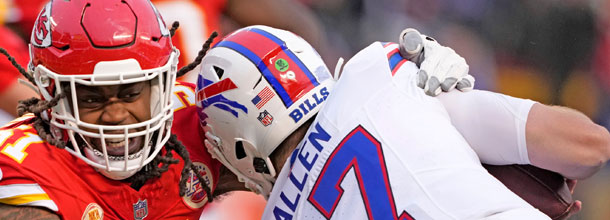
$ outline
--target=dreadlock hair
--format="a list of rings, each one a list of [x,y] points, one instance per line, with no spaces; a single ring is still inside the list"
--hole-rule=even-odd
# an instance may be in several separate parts
[[[176,34],[175,33],[179,26],[179,22],[178,21],[174,21],[172,24],[172,26],[169,31],[170,32],[170,36],[172,37]]]
[[[210,46],[213,41],[218,35],[218,34],[215,30],[206,41],[203,45],[197,56],[194,61],[178,70],[177,73],[177,77],[183,76],[183,75],[192,70],[201,63],[202,60],[207,51],[210,47]]]
[[[188,179],[193,177],[188,173],[192,172],[200,181],[201,186],[206,193],[208,198],[208,202],[213,202],[213,196],[210,188],[200,173],[198,168],[191,162],[189,153],[186,148],[177,138],[175,134],[172,134],[165,146],[166,148],[165,155],[161,152],[148,164],[141,170],[125,180],[131,183],[132,188],[138,189],[142,186],[150,179],[160,177],[161,174],[169,169],[169,165],[179,163],[180,160],[173,158],[173,150],[184,160],[184,166],[181,172],[181,178],[179,182],[179,192],[180,196],[184,196],[186,192],[186,184]],[[42,113],[56,105],[60,100],[66,96],[65,93],[60,93],[50,100],[43,100],[34,97],[29,99],[19,101],[17,109],[19,116],[29,113],[33,113],[35,117],[33,124],[39,136],[48,143],[62,149],[66,147],[67,143],[62,140],[51,135],[49,125],[41,116]],[[209,48],[212,41],[218,35],[214,31],[204,44],[197,57],[193,62],[179,70],[177,74],[179,76],[193,69],[199,64]],[[5,49],[0,47],[0,53],[6,56],[13,66],[32,84],[37,85],[32,73],[26,70],[19,64],[15,60]],[[170,31],[172,37],[179,25],[179,22],[174,22]]]
[[[188,179],[194,176],[188,174],[192,172],[199,179],[200,183],[208,198],[208,202],[212,202],[213,198],[211,190],[202,176],[198,168],[194,165],[190,159],[190,155],[185,146],[178,140],[176,135],[172,134],[165,146],[167,152],[162,157],[160,152],[151,162],[143,167],[143,169],[127,179],[125,180],[131,183],[131,187],[137,189],[141,188],[149,179],[160,177],[162,173],[168,170],[170,164],[175,164],[179,163],[179,160],[174,158],[172,151],[176,152],[184,161],[184,166],[181,172],[181,178],[179,184],[179,192],[180,196],[184,196],[186,192],[186,184]]]
[[[16,67],[21,74],[32,83],[35,83],[34,79],[31,73],[29,73],[20,65],[16,62],[15,58],[10,55],[5,49],[0,47],[0,53],[1,53],[6,56],[13,66]]]
[[[53,99],[49,100],[41,100],[37,98],[33,97],[25,100],[20,100],[17,107],[18,116],[22,116],[27,113],[32,113],[36,116],[33,124],[39,136],[44,140],[49,143],[62,149],[66,147],[66,142],[55,138],[50,134],[49,129],[45,128],[45,123],[40,114],[55,105],[62,98],[66,95],[62,93],[56,95]],[[5,49],[0,47],[0,53],[6,56],[11,63],[28,81],[34,85],[36,85],[35,80],[32,73],[27,71],[19,64],[15,60]]]

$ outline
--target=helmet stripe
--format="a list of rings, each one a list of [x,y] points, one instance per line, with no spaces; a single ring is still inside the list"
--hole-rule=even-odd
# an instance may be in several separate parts
[[[252,28],[247,31],[240,31],[228,37],[217,45],[219,47],[224,47],[232,49],[248,58],[254,64],[277,93],[287,108],[309,91],[319,84],[314,76],[304,64],[291,50],[287,48],[285,43],[274,35],[260,29]]]
[[[273,35],[261,29],[251,28],[252,31],[262,35],[273,41],[277,44],[281,46],[284,51],[299,67],[303,72],[309,79],[311,83],[315,86],[319,85],[318,81],[316,79],[310,71],[300,59],[290,50],[288,50],[285,42]]]

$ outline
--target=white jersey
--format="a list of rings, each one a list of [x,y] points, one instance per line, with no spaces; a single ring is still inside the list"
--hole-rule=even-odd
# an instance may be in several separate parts
[[[345,65],[343,74],[304,138],[286,162],[277,179],[264,212],[263,219],[466,219],[550,219],[513,193],[483,168],[476,153],[452,124],[451,118],[439,99],[427,96],[416,84],[417,66],[399,57],[396,44],[384,44],[377,42],[361,51]],[[517,148],[524,147],[522,142],[516,141],[513,145]],[[527,112],[532,103],[520,106]],[[523,153],[518,153],[516,157],[523,159]],[[480,145],[486,141],[477,141]]]

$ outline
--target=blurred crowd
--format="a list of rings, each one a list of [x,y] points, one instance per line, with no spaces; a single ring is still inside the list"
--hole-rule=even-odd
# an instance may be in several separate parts
[[[276,0],[282,6],[294,4],[304,6],[299,10],[308,10],[316,20],[311,22],[320,29],[292,30],[298,34],[315,32],[304,38],[317,47],[330,69],[334,69],[339,56],[348,59],[358,51],[374,41],[397,41],[399,32],[407,27],[412,27],[427,35],[435,37],[441,44],[452,48],[465,58],[470,66],[470,72],[476,79],[475,88],[489,90],[523,98],[528,98],[544,103],[568,106],[580,110],[598,123],[610,129],[610,0],[462,0],[458,1],[444,0]],[[25,67],[28,61],[27,42],[36,16],[45,0],[0,0],[0,18],[2,39],[0,46],[16,57],[16,62]],[[571,219],[610,219],[610,210],[606,208],[610,202],[610,168],[606,168],[589,180],[581,181],[576,189],[576,198],[583,200],[583,211]],[[4,110],[0,115],[0,124],[9,121],[15,114],[13,102],[36,94],[30,89],[17,83],[18,73],[5,58],[0,58],[0,108]],[[240,215],[235,211],[223,214],[222,205],[214,204],[207,213],[209,219],[241,219],[261,215],[263,206],[251,201],[263,201],[259,196],[239,192],[236,196],[228,196],[222,201],[226,207],[242,206],[247,215]],[[220,13],[215,18],[221,35],[239,27],[243,18],[230,13]],[[194,47],[182,53],[188,58],[194,56],[210,30],[200,35]],[[177,18],[171,9],[159,8],[168,23]],[[277,19],[262,20],[268,25],[275,26],[283,24]],[[228,0],[223,7],[231,7],[232,1]],[[200,17],[188,17],[187,20],[204,19]],[[175,0],[172,2],[191,2],[188,0]],[[182,16],[190,14],[180,10]],[[160,5],[169,1],[157,1]]]
[[[499,0],[495,1],[475,0],[452,1],[446,0],[417,1],[413,0],[324,0],[303,0],[318,14],[333,46],[334,56],[350,57],[355,52],[376,40],[387,41],[397,41],[397,34],[406,27],[413,27],[435,38],[442,44],[453,48],[466,59],[470,66],[470,71],[477,80],[476,87],[531,99],[545,103],[566,105],[584,112],[598,122],[610,127],[610,113],[607,109],[608,101],[603,94],[610,93],[610,67],[603,57],[609,48],[606,38],[608,27],[607,8],[604,1],[578,0],[559,1],[555,0],[516,1],[512,0]]]

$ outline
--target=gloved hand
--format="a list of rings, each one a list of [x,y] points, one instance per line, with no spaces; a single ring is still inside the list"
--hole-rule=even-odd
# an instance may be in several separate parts
[[[427,95],[436,96],[442,91],[446,92],[456,88],[461,91],[465,92],[473,89],[475,80],[472,76],[468,74],[469,67],[464,58],[459,55],[451,48],[440,45],[437,41],[430,37],[421,34],[416,30],[412,28],[407,28],[401,32],[399,39],[399,45],[401,56],[414,62],[420,67],[418,74],[418,86],[423,89]]]

